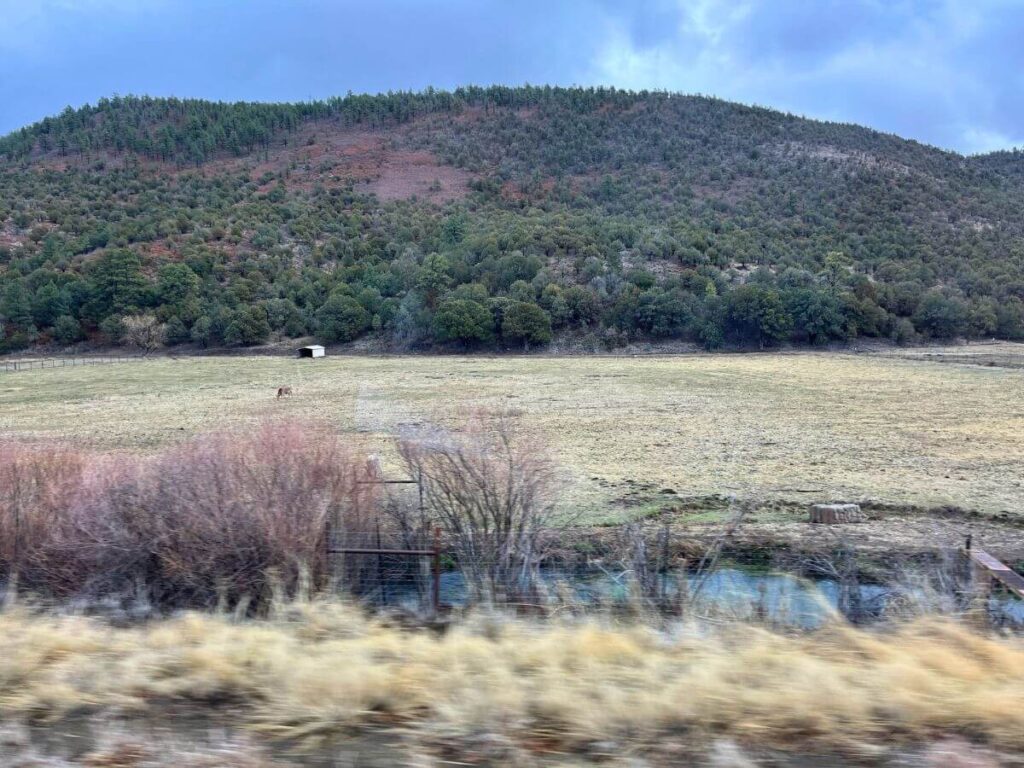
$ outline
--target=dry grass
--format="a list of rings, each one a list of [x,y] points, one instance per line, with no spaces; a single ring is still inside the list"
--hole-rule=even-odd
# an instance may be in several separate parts
[[[0,710],[6,717],[51,717],[73,710],[118,710],[157,714],[172,703],[213,708],[268,735],[295,739],[334,735],[368,726],[405,725],[427,735],[454,741],[487,732],[524,742],[542,739],[561,748],[581,749],[594,742],[647,743],[674,737],[696,742],[724,735],[749,744],[790,749],[858,749],[858,745],[920,742],[942,734],[959,734],[1004,749],[1024,749],[1024,646],[1016,639],[984,637],[952,623],[926,622],[876,634],[838,625],[811,635],[787,636],[744,625],[711,630],[687,625],[669,636],[648,629],[477,618],[444,634],[388,628],[341,604],[291,605],[274,621],[235,623],[224,617],[194,614],[130,629],[114,629],[82,618],[34,616],[17,609],[0,615]]]
[[[606,517],[625,480],[645,481],[686,494],[736,493],[803,501],[836,498],[865,498],[924,505],[950,504],[987,512],[1024,509],[1024,409],[1024,370],[876,356],[801,353],[768,355],[602,358],[331,357],[314,362],[280,358],[201,358],[0,374],[0,433],[24,439],[56,435],[105,448],[153,449],[215,426],[249,425],[270,414],[317,419],[353,437],[361,447],[384,454],[388,472],[401,471],[390,437],[399,425],[468,406],[521,408],[525,427],[544,435],[570,477],[569,503]],[[279,402],[273,398],[277,385],[293,385],[296,396]]]

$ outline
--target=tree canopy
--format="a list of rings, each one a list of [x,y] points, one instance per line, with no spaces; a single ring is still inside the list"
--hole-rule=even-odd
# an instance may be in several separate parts
[[[54,116],[0,140],[0,352],[44,342],[121,338],[125,317],[146,315],[165,328],[165,343],[246,344],[307,335],[342,343],[370,334],[391,347],[539,346],[562,334],[618,344],[625,339],[680,339],[707,345],[821,344],[863,336],[893,338],[1024,337],[1024,157],[1015,151],[968,158],[855,126],[819,122],[708,98],[601,88],[493,87],[346,97],[298,104],[227,103],[121,96]]]

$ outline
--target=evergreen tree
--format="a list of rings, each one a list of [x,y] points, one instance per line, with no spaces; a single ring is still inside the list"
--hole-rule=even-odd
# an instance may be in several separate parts
[[[524,350],[528,350],[530,344],[545,344],[551,341],[552,335],[550,318],[545,311],[535,304],[524,302],[511,301],[504,310],[501,323],[501,332],[503,340],[511,344],[522,343]]]
[[[347,342],[356,339],[370,328],[372,318],[369,312],[356,300],[349,296],[334,294],[316,311],[317,337],[326,342]]]
[[[224,342],[229,345],[236,346],[250,346],[265,342],[271,333],[265,310],[259,306],[250,307],[242,307],[229,314],[223,336]]]
[[[30,295],[21,281],[16,281],[9,284],[4,292],[2,305],[0,305],[0,313],[7,322],[24,329],[33,324],[33,316]]]
[[[36,291],[32,308],[32,315],[37,326],[44,327],[53,326],[57,319],[68,314],[70,310],[68,299],[52,281],[42,286]]]
[[[784,340],[792,327],[792,318],[788,315],[778,292],[756,284],[748,284],[737,288],[727,295],[725,310],[726,333],[742,343],[756,342],[759,348]]]
[[[459,342],[465,344],[488,342],[493,340],[492,316],[486,307],[477,302],[461,299],[450,299],[441,304],[434,316],[435,337],[442,342]]]
[[[82,334],[80,324],[75,318],[68,315],[64,315],[56,319],[53,325],[53,337],[59,342],[66,344],[74,343],[82,338]]]
[[[139,257],[130,249],[119,248],[105,251],[96,262],[90,273],[91,282],[93,287],[93,315],[98,318],[127,314],[137,310],[146,286]]]

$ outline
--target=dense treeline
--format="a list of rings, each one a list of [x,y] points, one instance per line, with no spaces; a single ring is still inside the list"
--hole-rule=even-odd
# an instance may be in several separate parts
[[[550,88],[510,88],[497,86],[488,88],[460,88],[453,93],[429,89],[423,93],[403,92],[380,95],[350,95],[326,100],[291,104],[213,102],[191,99],[136,97],[114,97],[77,110],[67,107],[57,118],[48,118],[0,139],[0,155],[12,160],[58,150],[62,156],[70,153],[87,156],[100,150],[127,151],[153,159],[200,163],[223,152],[239,156],[270,145],[273,140],[308,120],[333,120],[345,125],[364,124],[375,126],[404,123],[418,116],[436,112],[458,113],[467,105],[520,108],[556,98],[562,104],[566,98],[577,107],[588,108],[617,97],[631,101],[642,96],[611,89],[572,91]]]
[[[372,335],[398,348],[427,346],[524,348],[570,333],[597,349],[639,338],[687,339],[707,346],[818,343],[870,335],[898,340],[968,336],[1024,337],[1024,183],[1019,152],[966,158],[854,126],[823,123],[706,98],[598,89],[527,87],[355,96],[303,104],[219,104],[193,100],[118,97],[44,121],[0,140],[0,277],[0,349],[7,351],[46,341],[70,343],[84,338],[140,344],[244,345],[307,334],[335,343]],[[386,152],[426,152],[472,177],[464,198],[440,204],[425,198],[381,201],[329,154],[300,162],[283,150],[354,128],[386,139]],[[207,166],[210,159],[239,157],[235,163]]]

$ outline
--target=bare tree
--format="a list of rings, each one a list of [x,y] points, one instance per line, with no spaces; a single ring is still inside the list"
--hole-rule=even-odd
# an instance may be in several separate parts
[[[696,602],[707,583],[716,570],[718,562],[726,545],[741,527],[744,521],[757,506],[757,502],[754,498],[738,499],[734,497],[729,500],[728,516],[720,530],[706,549],[697,567],[694,580],[694,586],[689,597],[690,602]]]
[[[666,577],[669,566],[669,550],[670,530],[668,524],[660,525],[653,540],[649,540],[648,526],[642,521],[635,521],[622,526],[623,550],[622,563],[630,577],[637,597],[645,600],[662,601],[666,598]]]
[[[506,411],[490,414],[478,411],[469,414],[462,429],[455,431],[434,427],[404,435],[399,439],[399,451],[412,477],[420,479],[427,509],[449,538],[468,586],[476,599],[520,596],[529,593],[535,582],[538,566],[544,555],[542,533],[552,522],[558,485],[555,467],[544,446],[521,431],[513,413]]]
[[[864,600],[860,580],[860,566],[856,550],[847,541],[840,539],[833,550],[806,555],[802,559],[803,570],[809,575],[834,581],[837,587],[837,611],[850,621],[855,623],[865,619],[868,612]]]
[[[153,351],[163,346],[166,338],[166,325],[159,322],[152,314],[139,314],[137,315],[129,315],[122,318],[123,331],[122,336],[123,341],[146,352]]]

